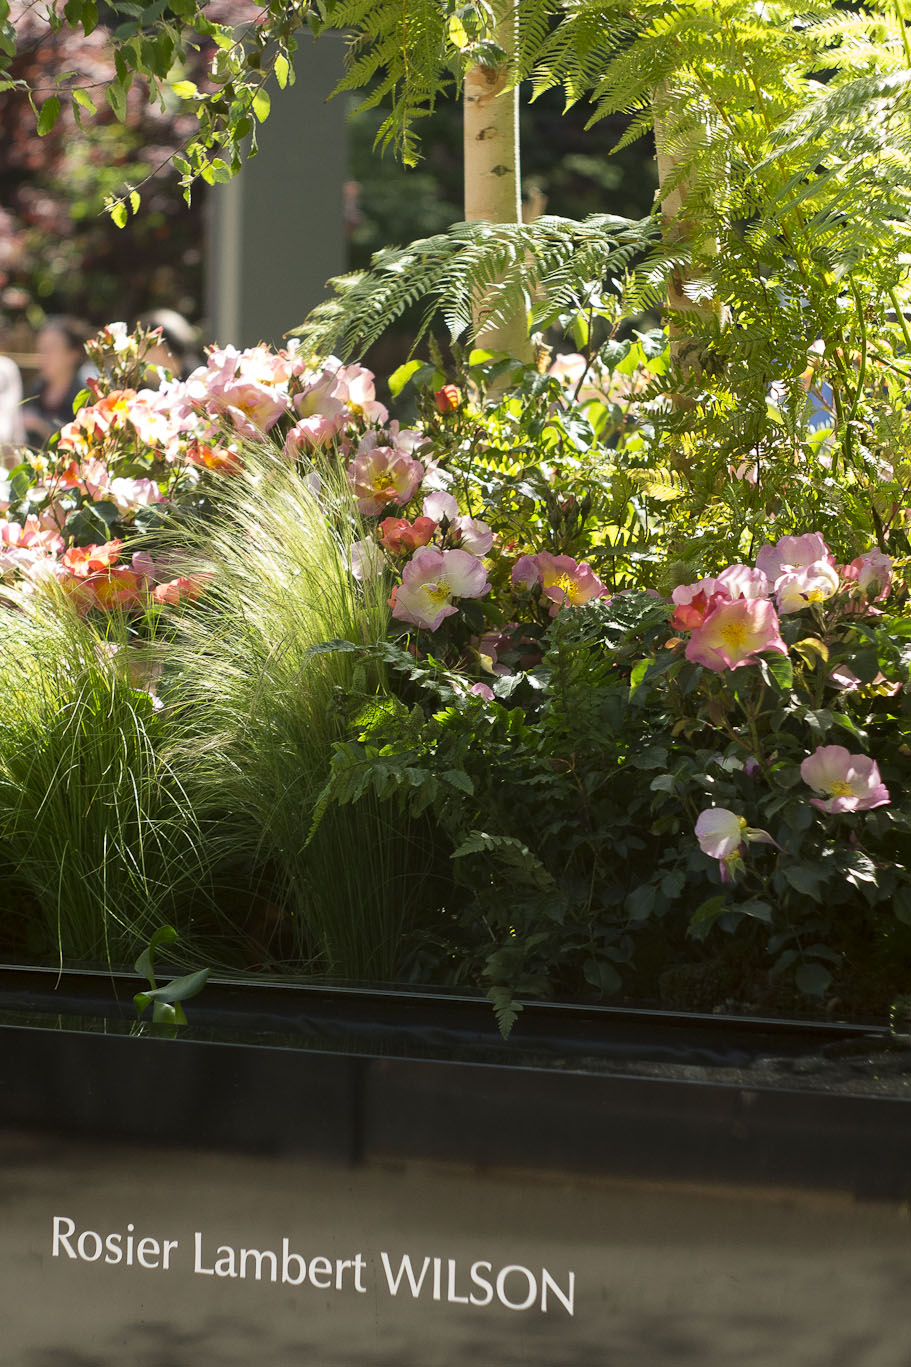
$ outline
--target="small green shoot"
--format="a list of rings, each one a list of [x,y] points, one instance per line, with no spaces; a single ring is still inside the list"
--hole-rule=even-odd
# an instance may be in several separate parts
[[[158,988],[154,968],[154,952],[162,945],[175,943],[179,936],[174,926],[166,925],[159,928],[152,936],[147,947],[134,963],[135,971],[147,977],[151,990],[136,993],[133,999],[140,1021],[148,1007],[152,1005],[152,1023],[175,1026],[187,1024],[187,1019],[181,1003],[199,993],[205,984],[210,970],[206,968],[173,980]]]

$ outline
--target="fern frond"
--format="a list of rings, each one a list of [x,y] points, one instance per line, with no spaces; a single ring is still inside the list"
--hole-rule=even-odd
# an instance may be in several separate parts
[[[313,354],[335,353],[345,357],[363,353],[390,323],[418,301],[426,305],[415,346],[440,312],[454,340],[474,333],[479,322],[475,315],[483,302],[485,325],[511,315],[518,307],[528,311],[534,299],[534,319],[537,326],[547,326],[557,315],[587,299],[592,282],[623,274],[657,240],[658,230],[655,219],[632,220],[606,215],[593,215],[581,222],[546,215],[532,224],[459,223],[447,233],[416,241],[406,248],[385,248],[374,256],[370,270],[329,281],[336,294],[315,309],[295,332]],[[672,259],[684,259],[684,249]]]

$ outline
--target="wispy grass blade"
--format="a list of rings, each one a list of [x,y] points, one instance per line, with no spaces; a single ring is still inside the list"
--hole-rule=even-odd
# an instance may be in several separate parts
[[[13,873],[7,896],[12,918],[24,907],[28,920],[16,936],[26,949],[56,954],[61,963],[78,961],[130,962],[161,922],[184,919],[183,912],[205,883],[204,847],[193,809],[168,754],[178,722],[156,706],[150,694],[135,687],[123,662],[131,649],[125,620],[112,616],[100,624],[80,618],[65,597],[48,593],[0,609],[0,853]]]
[[[246,475],[225,481],[215,515],[174,533],[189,550],[188,569],[207,569],[214,577],[200,605],[180,615],[171,654],[172,686],[187,703],[194,722],[192,791],[199,818],[217,826],[237,865],[266,888],[264,911],[248,934],[252,961],[268,969],[365,979],[392,979],[406,974],[429,899],[425,877],[429,855],[425,838],[408,820],[376,803],[331,812],[308,845],[314,804],[326,781],[333,747],[366,699],[384,690],[379,666],[351,652],[312,653],[312,647],[336,639],[372,645],[387,634],[389,585],[379,576],[358,583],[350,571],[352,546],[365,535],[343,476],[329,459],[319,467],[319,490],[265,443],[244,453]]]

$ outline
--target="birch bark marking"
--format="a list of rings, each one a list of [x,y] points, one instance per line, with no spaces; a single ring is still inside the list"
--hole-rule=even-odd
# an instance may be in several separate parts
[[[495,223],[521,223],[521,195],[518,87],[509,88],[510,75],[508,58],[515,50],[516,15],[511,13],[501,21],[496,34],[497,43],[507,54],[507,63],[502,67],[475,66],[466,71],[463,96],[464,216],[466,221],[487,221]],[[479,325],[478,344],[489,350],[503,350],[524,360],[532,359],[526,316],[521,312],[497,325],[483,327],[483,300],[477,310],[476,319]]]

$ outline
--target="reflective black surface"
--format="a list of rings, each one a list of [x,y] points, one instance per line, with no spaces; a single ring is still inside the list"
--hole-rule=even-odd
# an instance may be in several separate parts
[[[903,1047],[882,1031],[776,1022],[733,1022],[582,1009],[529,1008],[512,1042],[499,1041],[484,1002],[427,996],[214,985],[188,1005],[192,1026],[178,1038],[131,1034],[130,982],[73,976],[53,995],[46,976],[3,970],[0,981],[0,1367],[337,1367],[614,1367],[759,1365],[901,1367],[911,1363],[911,1123]]]

